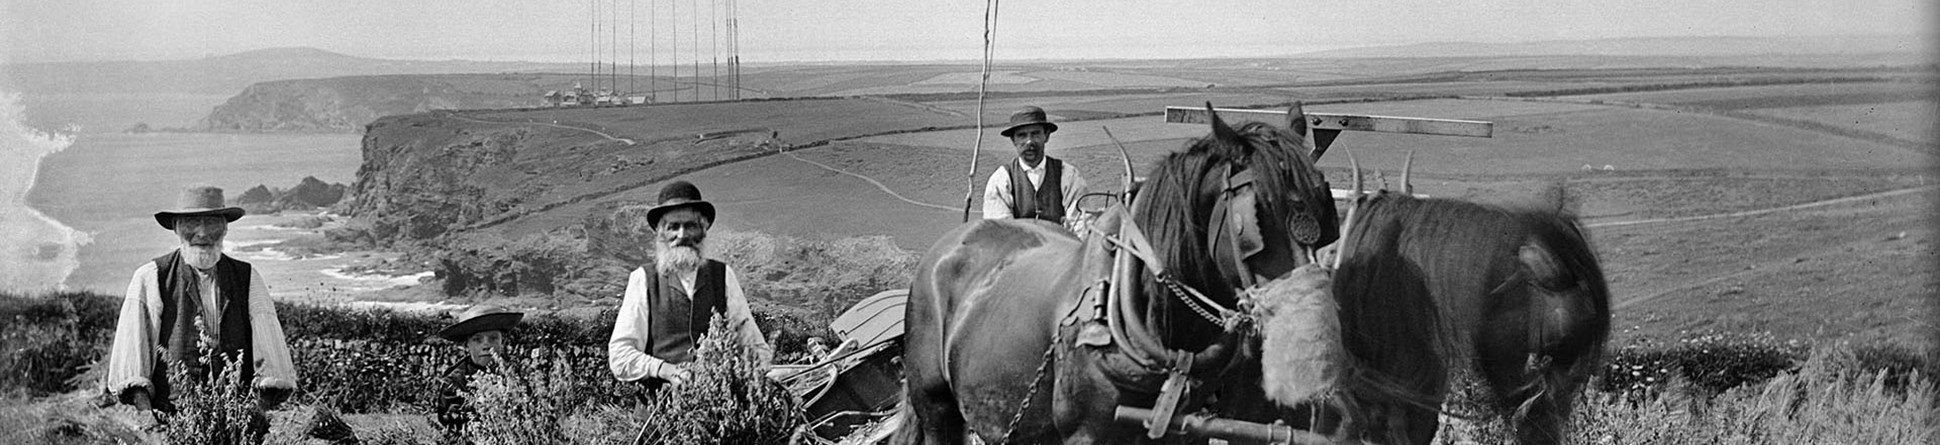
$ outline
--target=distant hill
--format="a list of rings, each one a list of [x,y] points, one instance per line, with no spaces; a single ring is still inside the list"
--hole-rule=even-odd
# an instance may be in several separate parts
[[[1663,37],[1544,41],[1511,43],[1445,42],[1341,49],[1300,54],[1294,57],[1361,58],[1436,57],[1517,57],[1569,55],[1574,56],[1726,56],[1912,53],[1926,55],[1929,51],[1920,36],[1869,35],[1863,36],[1768,37]]]
[[[234,54],[184,60],[33,63],[0,65],[0,83],[9,91],[30,94],[79,93],[173,93],[232,94],[258,82],[289,79],[400,74],[486,73],[546,71],[576,72],[584,66],[573,64],[550,64],[527,62],[435,61],[395,60],[358,57],[312,48],[274,48]]]

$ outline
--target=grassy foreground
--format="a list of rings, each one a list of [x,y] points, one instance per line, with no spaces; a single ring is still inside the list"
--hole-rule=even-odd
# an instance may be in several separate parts
[[[1671,344],[1642,344],[1615,349],[1605,369],[1581,395],[1583,404],[1573,420],[1573,443],[1619,444],[1642,443],[1929,443],[1940,438],[1940,394],[1933,379],[1933,361],[1920,353],[1895,346],[1777,343],[1770,336],[1704,335]],[[644,423],[634,410],[637,390],[605,377],[602,351],[586,346],[598,328],[541,318],[514,343],[521,366],[474,389],[506,406],[476,425],[488,443],[626,443],[645,425],[678,424],[696,427],[649,433],[711,442],[734,436],[735,443],[783,443],[801,418],[789,397],[761,384],[734,345],[709,341],[702,359],[711,363],[691,387],[651,404],[659,420]],[[440,436],[428,418],[437,373],[447,364],[454,346],[425,344],[420,338],[431,325],[408,314],[321,308],[287,307],[294,339],[305,388],[288,406],[274,413],[269,443],[324,443],[347,432],[366,443],[435,444]],[[96,371],[116,298],[92,293],[44,296],[0,295],[0,374],[0,443],[163,443],[166,435],[146,416],[123,407],[103,407]],[[1449,424],[1440,443],[1499,443],[1501,427],[1488,421]],[[1469,413],[1457,402],[1450,411]]]

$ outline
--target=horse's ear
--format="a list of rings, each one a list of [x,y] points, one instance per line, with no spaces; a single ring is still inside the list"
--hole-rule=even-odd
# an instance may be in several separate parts
[[[1309,130],[1302,103],[1296,100],[1290,107],[1287,114],[1288,118],[1286,126],[1288,130],[1305,138],[1311,139],[1311,134]]]
[[[1216,113],[1211,103],[1208,100],[1205,104],[1214,137],[1220,141],[1241,148],[1246,147],[1244,139],[1233,129],[1224,122]]]
[[[1542,210],[1549,211],[1556,215],[1574,215],[1579,214],[1581,203],[1579,198],[1569,193],[1567,179],[1558,179],[1548,184],[1541,195],[1539,202],[1543,205]]]
[[[1290,107],[1287,114],[1288,118],[1287,129],[1300,137],[1301,148],[1305,150],[1306,154],[1316,160],[1320,153],[1315,142],[1314,135],[1310,128],[1304,111],[1303,104],[1299,101],[1295,101]]]

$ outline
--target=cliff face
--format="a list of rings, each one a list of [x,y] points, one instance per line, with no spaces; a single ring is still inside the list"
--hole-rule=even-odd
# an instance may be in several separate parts
[[[485,215],[497,213],[512,205],[503,201],[503,193],[489,194],[484,179],[509,163],[531,134],[523,126],[481,130],[453,125],[448,121],[427,114],[386,118],[371,124],[363,140],[363,161],[350,192],[356,199],[348,212],[369,224],[370,235],[376,240],[427,239],[443,234],[449,227],[475,222]]]
[[[360,76],[263,82],[251,85],[225,103],[216,107],[196,125],[198,130],[225,132],[355,132],[382,116],[418,113],[439,109],[528,107],[543,104],[544,87],[539,76],[515,75],[481,75],[399,76]]]
[[[438,238],[448,233],[489,231],[510,239],[580,225],[585,210],[576,204],[594,205],[622,193],[654,196],[649,186],[677,176],[728,163],[778,153],[779,147],[813,147],[834,140],[960,123],[956,116],[913,112],[906,106],[873,99],[818,99],[603,108],[438,112],[381,117],[364,128],[362,164],[344,206],[365,233],[350,237],[385,245]],[[784,145],[781,136],[801,143]],[[586,221],[596,227],[611,222]]]

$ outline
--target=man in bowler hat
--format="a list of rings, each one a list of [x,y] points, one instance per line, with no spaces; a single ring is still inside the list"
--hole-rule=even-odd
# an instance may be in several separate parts
[[[647,211],[646,218],[655,231],[655,265],[635,269],[631,272],[609,344],[609,369],[618,380],[643,383],[651,393],[666,385],[679,385],[690,379],[692,371],[685,366],[695,358],[694,349],[714,316],[724,316],[731,332],[713,334],[738,335],[743,343],[755,349],[762,364],[772,360],[772,350],[754,321],[736,271],[721,261],[705,257],[706,235],[716,216],[715,206],[703,199],[697,187],[683,180],[662,187],[658,204]]]
[[[1063,226],[1067,217],[1077,215],[1076,202],[1086,191],[1086,183],[1079,171],[1069,164],[1045,154],[1045,148],[1052,134],[1058,130],[1057,124],[1049,121],[1045,111],[1039,107],[1028,106],[1011,115],[1008,127],[999,133],[1010,139],[1017,151],[1018,156],[993,173],[988,180],[983,197],[983,218],[988,219],[1039,219]]]
[[[297,380],[285,336],[263,276],[248,263],[222,254],[222,244],[229,224],[246,214],[242,208],[225,206],[222,189],[199,185],[182,191],[175,208],[153,214],[160,227],[174,232],[180,243],[174,251],[138,266],[129,284],[120,310],[103,384],[121,403],[171,414],[177,410],[170,393],[177,390],[186,391],[215,382],[229,362],[233,360],[242,383],[253,389],[258,399],[248,430],[252,441],[260,442],[269,425],[263,412],[281,404],[296,388]],[[170,381],[170,368],[183,369],[191,381]]]

